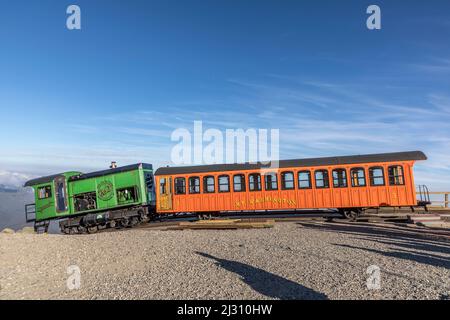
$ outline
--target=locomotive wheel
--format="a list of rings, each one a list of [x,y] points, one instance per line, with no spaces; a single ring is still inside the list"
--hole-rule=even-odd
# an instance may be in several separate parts
[[[130,224],[130,220],[127,218],[123,218],[120,222],[121,227],[125,228],[129,226]]]
[[[147,217],[144,211],[140,210],[139,212],[138,210],[139,217],[140,218],[138,218],[140,222],[143,222]]]
[[[116,227],[116,223],[113,219],[112,222],[111,220],[109,224],[110,228],[115,228]]]
[[[96,226],[92,226],[94,227],[88,227],[87,229],[88,233],[92,234],[97,232],[98,231],[98,227]]]
[[[79,226],[78,229],[78,233],[83,234],[87,232],[87,229],[85,227],[81,226]]]
[[[130,223],[131,227],[132,227],[136,226],[139,222],[139,221],[138,217],[132,217],[130,221]]]

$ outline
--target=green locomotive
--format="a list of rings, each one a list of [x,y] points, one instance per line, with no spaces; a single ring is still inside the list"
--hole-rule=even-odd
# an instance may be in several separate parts
[[[51,220],[61,220],[60,225],[61,231],[67,234],[86,233],[92,233],[100,229],[110,227],[126,227],[133,226],[146,219],[155,211],[155,197],[153,169],[151,164],[142,163],[121,167],[114,167],[110,169],[86,174],[79,172],[67,172],[55,175],[38,178],[26,182],[25,187],[33,187],[35,195],[35,203],[25,206],[26,222],[34,222],[34,230],[47,232]]]

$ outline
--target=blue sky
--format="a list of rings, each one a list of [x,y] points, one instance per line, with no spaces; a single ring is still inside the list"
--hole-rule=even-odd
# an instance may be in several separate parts
[[[436,189],[450,189],[450,5],[447,1],[226,1],[109,1],[105,0],[41,1],[1,1],[0,10],[0,132],[2,139],[0,153],[0,183],[15,181],[31,176],[75,169],[85,171],[105,168],[112,159],[124,164],[143,161],[163,165],[170,161],[170,151],[175,143],[170,141],[170,132],[179,127],[192,128],[194,120],[202,120],[206,128],[280,128],[281,159],[415,150],[424,150],[430,159],[417,165],[417,183],[425,183]],[[82,31],[66,30],[66,7],[71,4],[80,5],[82,13]],[[366,28],[366,8],[373,3],[379,5],[382,13],[382,30],[370,31]]]

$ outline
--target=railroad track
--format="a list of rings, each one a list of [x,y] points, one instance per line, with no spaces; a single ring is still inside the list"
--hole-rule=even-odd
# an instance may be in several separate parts
[[[274,223],[279,222],[316,221],[344,221],[340,215],[327,213],[328,214],[300,214],[286,213],[288,214],[244,215],[224,215],[206,220],[200,220],[196,217],[176,218],[167,218],[163,220],[141,224],[135,227],[135,229],[161,229],[166,230],[205,229],[243,229],[269,227],[273,226]],[[382,216],[368,215],[364,215],[356,219],[356,222],[377,223],[406,223],[407,219],[406,215],[386,215]]]
[[[136,229],[183,230],[189,229],[194,230],[202,230],[207,229],[211,230],[263,228],[266,227],[272,227],[274,223],[281,222],[321,221],[350,222],[344,219],[338,214],[334,213],[313,212],[309,213],[278,212],[273,214],[224,214],[208,219],[200,219],[196,216],[192,215],[176,216],[169,216],[156,221],[148,222],[144,222],[132,228],[118,229],[122,230]],[[403,212],[384,212],[376,214],[364,214],[352,222],[360,224],[387,224],[399,226],[405,226],[409,225],[407,216],[411,211]],[[109,229],[98,230],[101,232],[108,232],[117,231],[117,229]]]

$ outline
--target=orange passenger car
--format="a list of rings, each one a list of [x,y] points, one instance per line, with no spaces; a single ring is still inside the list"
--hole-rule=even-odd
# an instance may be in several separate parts
[[[157,189],[157,202],[156,207],[158,214],[171,213],[210,213],[232,211],[254,212],[259,211],[313,209],[337,209],[345,215],[356,214],[367,208],[376,208],[388,206],[403,207],[417,207],[413,170],[414,161],[427,159],[423,151],[349,156],[290,160],[280,160],[278,168],[272,169],[259,164],[230,164],[159,168],[155,173]]]

